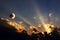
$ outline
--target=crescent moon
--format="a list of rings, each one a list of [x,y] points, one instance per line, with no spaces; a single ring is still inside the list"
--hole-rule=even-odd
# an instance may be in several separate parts
[[[10,18],[13,19],[15,18],[15,14],[13,12],[11,15],[10,13]]]

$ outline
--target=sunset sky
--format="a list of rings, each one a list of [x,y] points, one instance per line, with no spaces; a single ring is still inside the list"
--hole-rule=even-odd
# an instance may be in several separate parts
[[[43,21],[47,21],[47,22],[52,21],[53,23],[59,24],[60,23],[60,0],[0,0],[0,17],[5,17],[5,18],[9,18],[10,19],[9,16],[11,13],[14,12],[16,16],[15,19],[14,19],[15,21],[24,21],[25,23],[27,23],[27,24],[33,24],[34,25],[34,24],[39,24],[41,22],[41,20],[43,20]],[[49,17],[49,13],[51,13],[52,15],[51,17]],[[41,17],[40,19],[38,17]],[[37,15],[39,14],[40,16]],[[43,18],[41,16],[43,16]],[[42,19],[41,18],[42,18]],[[41,20],[40,19],[41,19]]]

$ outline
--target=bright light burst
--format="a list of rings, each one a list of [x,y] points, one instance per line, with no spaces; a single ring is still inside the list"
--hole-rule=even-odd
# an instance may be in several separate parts
[[[52,25],[48,24],[44,24],[45,29],[47,32],[48,33],[52,32],[51,31],[50,25],[51,26]]]
[[[45,18],[46,20],[45,15],[44,17],[40,11],[39,11],[38,7],[35,7],[35,11],[37,15],[40,20],[40,21],[44,28],[47,33],[50,33],[51,31],[50,25],[51,26],[50,24],[45,24],[49,21],[46,22]],[[49,16],[53,15],[51,14],[50,12]]]

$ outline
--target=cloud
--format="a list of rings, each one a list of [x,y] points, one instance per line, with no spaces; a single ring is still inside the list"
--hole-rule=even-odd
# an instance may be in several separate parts
[[[3,31],[16,31],[16,29],[12,26],[7,23],[8,21],[12,22],[11,21],[5,18],[0,18],[0,30]]]

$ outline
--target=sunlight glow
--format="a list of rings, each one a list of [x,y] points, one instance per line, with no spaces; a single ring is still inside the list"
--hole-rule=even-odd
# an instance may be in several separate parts
[[[44,18],[44,17],[39,10],[37,6],[35,9],[35,13],[36,12],[38,17],[40,20],[40,21],[44,28],[47,33],[50,33],[51,32],[51,28],[49,28],[50,24],[45,24],[47,23],[45,19],[47,18]],[[51,17],[51,14],[50,15]]]

